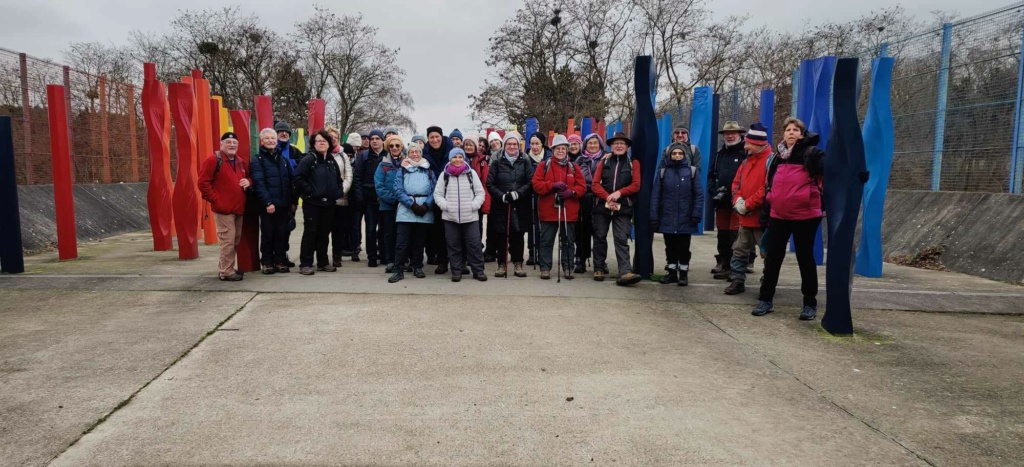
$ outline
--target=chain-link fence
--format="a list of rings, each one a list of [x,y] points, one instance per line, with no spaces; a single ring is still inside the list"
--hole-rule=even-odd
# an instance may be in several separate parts
[[[64,85],[66,89],[70,145],[74,184],[148,181],[149,161],[144,124],[141,116],[140,89],[131,84],[112,81],[104,77],[81,72],[59,64],[0,48],[0,114],[12,117],[15,140],[16,176],[18,184],[52,184],[50,137],[46,87],[50,84]]]

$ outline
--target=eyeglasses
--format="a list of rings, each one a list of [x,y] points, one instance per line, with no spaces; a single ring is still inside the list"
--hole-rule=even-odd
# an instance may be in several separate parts
[[[674,151],[670,154],[673,156],[678,155],[683,155],[685,154],[681,151]]]
[[[388,146],[390,147],[388,148],[400,148],[403,146],[399,144],[393,144]]]
[[[315,144],[320,144],[322,143],[327,144],[328,142],[328,141],[320,139],[314,141]]]
[[[676,131],[673,133],[679,135],[684,134],[688,134],[688,132],[684,131]]]

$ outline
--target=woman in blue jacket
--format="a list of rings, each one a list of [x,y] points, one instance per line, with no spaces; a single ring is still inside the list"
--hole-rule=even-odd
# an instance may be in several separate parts
[[[688,273],[691,256],[690,248],[691,236],[697,232],[697,227],[702,219],[704,200],[703,190],[697,169],[689,164],[684,144],[674,143],[667,150],[669,157],[662,160],[653,186],[650,213],[651,229],[664,235],[667,267],[668,274],[661,280],[662,285],[675,282],[680,286],[688,286]]]
[[[398,171],[394,184],[394,190],[399,204],[396,211],[397,234],[395,265],[402,265],[409,261],[415,277],[424,279],[423,262],[423,252],[425,240],[434,221],[433,198],[434,185],[436,180],[430,164],[424,157],[417,145],[411,145],[406,159],[402,163],[402,168]],[[388,279],[389,283],[396,283],[404,278],[404,271],[401,267],[395,266],[393,275]]]

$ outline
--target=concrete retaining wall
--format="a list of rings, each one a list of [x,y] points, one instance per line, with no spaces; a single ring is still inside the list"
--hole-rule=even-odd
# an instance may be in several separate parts
[[[98,184],[74,185],[74,193],[78,241],[93,241],[114,235],[134,231],[150,229],[147,208],[147,183]],[[44,247],[47,243],[56,241],[56,227],[52,185],[18,186],[20,214],[24,249],[36,249]]]
[[[944,244],[948,247],[941,260],[950,270],[997,280],[1024,283],[1024,196],[1005,194],[912,191],[890,191],[887,196],[883,233],[883,248],[886,255],[908,255],[938,244]]]

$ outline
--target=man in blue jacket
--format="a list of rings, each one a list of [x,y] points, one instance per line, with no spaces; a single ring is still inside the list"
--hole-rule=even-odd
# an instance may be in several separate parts
[[[292,129],[287,122],[281,121],[277,121],[274,128],[277,134],[277,147],[280,151],[281,155],[289,162],[292,173],[296,172],[298,163],[305,155],[302,151],[291,143]],[[295,264],[288,257],[286,263],[290,267],[295,267]],[[290,217],[292,226],[295,226],[294,221],[295,215],[293,211]],[[290,242],[287,242],[285,250],[290,251]],[[293,227],[290,227],[287,234],[290,239],[290,234]]]
[[[253,190],[259,202],[261,239],[260,245],[262,272],[268,274],[289,272],[287,249],[290,229],[289,224],[296,210],[298,199],[293,195],[292,186],[293,170],[288,160],[282,155],[278,145],[276,132],[268,128],[260,132],[260,148],[250,161]]]
[[[369,148],[356,156],[353,171],[352,193],[358,209],[363,212],[365,223],[365,237],[368,267],[378,267],[378,260],[385,260],[385,247],[383,236],[379,235],[379,200],[374,183],[374,176],[377,168],[385,154],[384,141],[384,133],[379,129],[373,129],[369,134]],[[351,257],[353,261],[359,262],[358,252]]]

